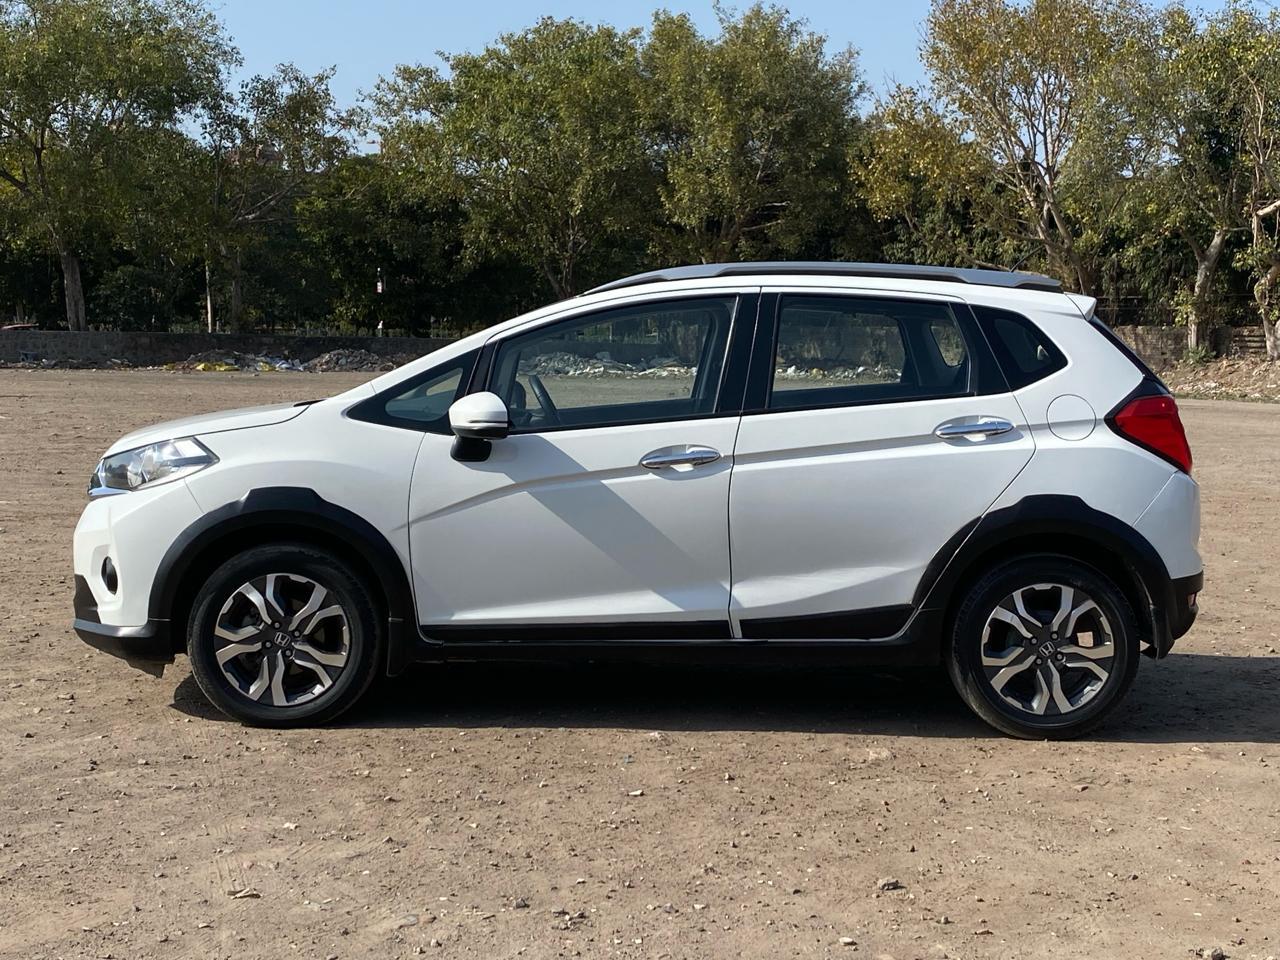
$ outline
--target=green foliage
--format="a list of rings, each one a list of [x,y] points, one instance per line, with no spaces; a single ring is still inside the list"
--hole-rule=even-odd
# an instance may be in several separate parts
[[[934,0],[921,53],[929,71],[939,119],[954,140],[970,144],[987,171],[1005,189],[988,192],[977,216],[1007,239],[1040,246],[1048,269],[1084,292],[1097,293],[1101,269],[1099,253],[1127,163],[1126,109],[1112,97],[1109,81],[1142,17],[1131,5],[1106,0]],[[950,155],[968,167],[967,150]],[[956,173],[954,161],[940,171],[944,177]]]
[[[646,123],[655,138],[654,162],[661,177],[660,195],[666,227],[655,237],[656,254],[668,260],[711,262],[796,255],[810,240],[815,224],[841,208],[841,197],[847,183],[847,151],[857,129],[856,107],[864,92],[855,52],[850,48],[829,57],[824,37],[811,32],[782,9],[754,4],[737,18],[717,7],[721,33],[716,38],[701,37],[687,15],[657,12],[644,50]]]
[[[330,319],[345,328],[368,332],[378,327],[418,335],[434,335],[481,326],[535,305],[526,292],[538,289],[537,277],[510,257],[465,264],[461,255],[462,212],[455,200],[434,201],[419,191],[405,192],[396,173],[378,158],[356,156],[343,161],[298,207],[298,227],[308,265],[328,286]]]
[[[252,77],[235,93],[223,93],[207,112],[196,181],[204,196],[190,209],[199,222],[206,260],[215,262],[230,280],[229,321],[234,330],[251,326],[244,299],[245,260],[252,251],[260,258],[294,216],[296,208],[351,151],[353,139],[365,124],[362,111],[337,107],[330,88],[332,69],[308,76],[291,65],[281,65],[272,75]],[[296,282],[290,286],[300,294],[308,292]],[[287,268],[292,262],[286,258],[279,263]]]
[[[1195,365],[1202,365],[1208,362],[1214,358],[1213,351],[1206,345],[1188,346],[1183,354],[1183,362]]]
[[[463,232],[470,260],[510,254],[542,273],[557,297],[577,292],[584,276],[599,278],[611,252],[626,247],[651,214],[653,183],[643,132],[630,108],[642,98],[638,34],[547,18],[522,33],[507,34],[480,53],[446,56],[448,78],[430,67],[398,67],[393,77],[380,83],[373,99],[386,158],[394,165],[405,188],[463,203],[467,213]]]
[[[996,266],[1027,265],[1029,245],[1015,237],[1004,237],[996,226],[992,211],[998,209],[1006,192],[974,141],[966,138],[915,88],[897,87],[868,119],[869,134],[852,148],[850,160],[853,182],[866,198],[871,212],[894,232],[883,252],[884,259],[966,266],[981,265]]]
[[[60,257],[66,274],[68,323],[83,328],[85,319],[78,260],[86,244],[111,233],[119,217],[139,203],[139,189],[146,181],[146,158],[152,154],[152,140],[173,128],[182,117],[217,95],[223,69],[234,57],[214,18],[201,3],[175,0],[0,0],[0,180],[8,187],[0,201],[17,209],[23,236]]]
[[[206,323],[247,330],[323,326],[441,334],[476,327],[621,274],[670,263],[775,258],[892,260],[1042,270],[1101,298],[1109,319],[1184,323],[1193,347],[1213,325],[1250,311],[1280,343],[1280,14],[1237,1],[1210,15],[1144,0],[933,0],[921,43],[928,84],[890,90],[869,110],[855,50],[836,47],[782,8],[757,3],[737,13],[717,5],[718,28],[703,35],[686,15],[658,10],[646,32],[544,18],[473,53],[443,54],[441,67],[399,66],[357,107],[335,103],[329,70],[309,75],[288,64],[231,89],[227,77],[239,58],[205,0],[0,0],[0,303],[6,317],[151,330]],[[358,148],[368,128],[377,133],[377,153]]]

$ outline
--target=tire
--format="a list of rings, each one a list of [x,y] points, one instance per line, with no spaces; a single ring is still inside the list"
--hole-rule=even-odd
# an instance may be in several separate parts
[[[384,657],[384,641],[368,586],[348,565],[324,550],[302,544],[261,545],[234,556],[215,570],[195,597],[188,626],[187,647],[195,679],[208,700],[229,717],[253,726],[282,727],[323,724],[350,708],[370,686]]]
[[[979,717],[1004,734],[1025,739],[1068,739],[1082,736],[1100,724],[1120,702],[1135,678],[1139,657],[1137,621],[1129,601],[1110,579],[1087,565],[1066,557],[1039,554],[1005,562],[974,583],[955,616],[947,665],[952,682],[962,698]]]

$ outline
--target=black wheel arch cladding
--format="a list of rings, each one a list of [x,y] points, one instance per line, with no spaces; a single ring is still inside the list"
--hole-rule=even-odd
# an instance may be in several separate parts
[[[1013,548],[1020,552],[1069,555],[1120,581],[1115,584],[1131,598],[1139,624],[1159,656],[1165,654],[1172,643],[1167,616],[1174,608],[1174,583],[1156,549],[1132,527],[1118,518],[1094,509],[1076,496],[1050,494],[1029,496],[1009,506],[988,513],[958,531],[931,562],[919,584],[912,604],[921,610],[951,611],[961,598],[956,592]],[[1081,555],[1080,547],[1100,552],[1095,555]]]
[[[372,581],[369,586],[385,607],[388,632],[389,666],[393,669],[404,660],[404,622],[414,623],[412,595],[405,566],[383,534],[360,515],[327,500],[308,487],[270,487],[253,489],[240,498],[207,513],[186,528],[171,544],[160,563],[149,600],[149,616],[154,620],[168,621],[186,616],[203,576],[238,550],[263,543],[262,532],[278,540],[290,539],[335,550],[336,558],[352,564]],[[184,630],[172,630],[173,636],[183,636]]]

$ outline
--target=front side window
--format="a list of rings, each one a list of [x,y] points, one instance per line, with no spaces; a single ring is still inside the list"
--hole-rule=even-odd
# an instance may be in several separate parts
[[[495,358],[490,388],[507,403],[515,432],[603,426],[689,418],[714,414],[736,296],[643,303],[594,313],[544,327],[501,343]]]
[[[436,421],[447,416],[448,410],[457,395],[464,371],[460,366],[452,366],[400,393],[387,400],[385,408],[390,417],[424,423]]]
[[[775,360],[769,408],[795,409],[937,398],[969,393],[970,357],[962,330],[948,304],[851,297],[784,295],[779,306]]]
[[[464,390],[479,352],[474,350],[422,373],[407,381],[353,407],[348,415],[355,419],[393,426],[445,434],[449,434],[448,409]]]

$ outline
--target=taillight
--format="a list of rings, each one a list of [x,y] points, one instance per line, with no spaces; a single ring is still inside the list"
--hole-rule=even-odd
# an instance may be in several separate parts
[[[1162,457],[1187,473],[1191,472],[1192,456],[1175,400],[1165,392],[1153,393],[1132,397],[1117,411],[1108,418],[1108,422],[1118,434]]]

